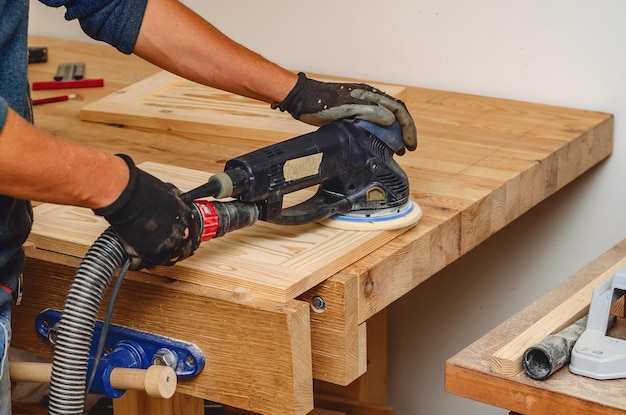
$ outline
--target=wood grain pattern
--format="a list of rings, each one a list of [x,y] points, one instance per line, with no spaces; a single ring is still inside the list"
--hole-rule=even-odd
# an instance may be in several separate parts
[[[196,397],[176,393],[173,398],[167,399],[151,398],[146,393],[134,390],[128,390],[120,398],[112,400],[114,415],[152,415],[156,414],[161,415],[204,415],[204,400]]]
[[[264,415],[306,415],[313,407],[313,399],[309,304],[298,301],[283,303],[254,298],[238,302],[231,293],[181,281],[172,282],[141,272],[128,272],[116,303],[112,323],[192,343],[201,348],[206,360],[204,370],[193,378],[178,378],[177,392],[218,402]],[[46,308],[62,309],[67,293],[80,259],[40,249],[31,249],[24,272],[26,288],[21,305],[13,310],[14,325],[12,345],[41,355],[51,355],[53,349],[47,341],[39,336],[34,327],[36,315]],[[98,318],[103,320],[109,295],[104,300]]]
[[[349,384],[366,372],[367,368],[367,332],[366,323],[359,323],[355,317],[358,313],[358,281],[351,278],[348,282],[336,281],[331,284],[321,284],[299,296],[298,300],[311,303],[314,297],[322,297],[328,306],[324,313],[311,312],[311,316],[313,367],[313,372],[316,379],[325,380],[344,386]]]
[[[400,94],[416,121],[419,137],[418,149],[399,158],[399,162],[409,176],[412,197],[423,208],[424,214],[417,225],[311,289],[302,297],[305,301],[317,293],[326,294],[329,306],[327,313],[312,313],[310,321],[314,377],[343,384],[362,371],[362,333],[365,321],[475,247],[487,238],[606,158],[611,153],[613,142],[613,118],[611,114],[410,86]],[[37,126],[47,131],[108,152],[129,154],[138,163],[148,161],[206,171],[220,171],[226,160],[276,141],[276,135],[270,134],[225,138],[212,129],[203,128],[191,133],[172,128],[122,128],[118,125],[82,121],[78,115],[83,105],[99,100],[157,73],[159,69],[133,55],[123,56],[105,45],[31,36],[32,45],[46,44],[51,51],[48,63],[28,66],[31,81],[50,80],[61,62],[87,61],[90,77],[103,77],[106,81],[105,87],[85,89],[84,100],[34,107]],[[282,405],[289,387],[282,384],[256,391],[255,385],[266,385],[269,376],[262,370],[274,364],[270,352],[249,359],[258,365],[237,371],[246,381],[239,386],[241,398],[230,389],[223,399],[237,406],[260,401],[268,390],[275,391]],[[233,292],[211,289],[211,296],[226,302],[214,309],[207,307],[206,332],[222,333],[226,324],[213,316],[237,311],[237,319],[254,319],[255,324],[268,328],[275,322],[263,320],[253,312],[257,299],[252,296],[242,304],[234,301]],[[187,318],[179,296],[148,298],[138,296],[129,316],[119,315],[119,319],[130,324],[148,317],[157,301],[173,313],[168,319]],[[232,336],[219,354],[220,360],[238,362],[241,356]],[[22,320],[35,313],[47,300],[43,297],[16,308]],[[48,278],[45,266],[33,269],[31,280],[36,279],[39,285],[27,287],[27,292],[45,292],[51,286],[41,286],[38,280]],[[221,385],[204,384],[214,379],[203,379],[186,386],[207,392],[205,396],[215,398]],[[13,339],[30,346],[33,335],[26,321]],[[211,373],[233,382],[235,377],[224,364]],[[147,283],[132,288],[149,296],[153,285]],[[179,330],[208,342],[192,328]],[[59,250],[59,255],[71,261],[70,253]],[[45,97],[41,91],[33,91],[34,98]],[[263,403],[265,408],[274,408],[269,400]],[[277,113],[266,107],[265,111],[273,116]],[[498,348],[488,348],[489,356]],[[248,336],[240,339],[247,344]]]
[[[271,111],[268,104],[198,84],[184,79],[165,71],[162,71],[81,108],[80,116],[83,120],[180,132],[205,133],[209,132],[221,136],[256,139],[285,139],[313,131],[315,127],[295,121],[289,114],[278,111]],[[373,85],[399,98],[405,88],[401,86],[374,83]],[[323,76],[320,80],[337,81]]]
[[[284,302],[293,299],[355,261],[371,252],[408,229],[364,232],[348,231],[331,228],[314,223],[300,226],[282,226],[259,221],[251,227],[233,232],[202,245],[193,256],[173,267],[159,267],[146,272],[234,292],[238,288],[249,289],[252,296]],[[35,223],[29,240],[39,248],[83,257],[91,245],[108,225],[103,218],[95,216],[89,209],[49,204],[41,204],[35,208]],[[183,190],[188,190],[206,181],[210,174],[199,171],[147,162],[138,166],[167,182],[174,183]],[[303,196],[299,193],[286,198],[285,203],[289,204]]]

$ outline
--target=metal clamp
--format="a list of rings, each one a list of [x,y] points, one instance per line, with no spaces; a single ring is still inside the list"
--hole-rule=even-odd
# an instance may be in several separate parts
[[[205,358],[200,348],[193,344],[151,333],[111,324],[108,329],[103,352],[99,362],[90,392],[104,394],[114,398],[120,397],[125,391],[113,388],[110,382],[111,372],[117,368],[124,368],[147,369],[153,365],[163,365],[171,367],[178,377],[192,377],[201,372],[205,364]],[[58,325],[62,314],[59,310],[46,309],[36,317],[36,329],[42,337],[54,344]],[[103,321],[96,321],[90,351],[90,367],[94,359],[96,351],[102,333]]]

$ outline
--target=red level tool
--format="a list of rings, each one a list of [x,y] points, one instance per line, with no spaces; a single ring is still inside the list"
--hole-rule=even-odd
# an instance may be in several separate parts
[[[104,79],[83,79],[81,80],[57,81],[49,81],[33,82],[32,87],[33,90],[45,90],[56,89],[77,88],[100,87],[104,86]]]

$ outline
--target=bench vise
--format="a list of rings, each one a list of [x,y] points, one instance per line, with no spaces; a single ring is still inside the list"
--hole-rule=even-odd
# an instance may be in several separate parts
[[[92,380],[89,392],[115,398],[121,397],[127,389],[137,389],[144,390],[152,397],[171,397],[175,391],[176,379],[192,377],[201,372],[205,364],[204,354],[196,345],[178,340],[126,327],[110,324],[106,332],[102,351],[97,360],[98,348],[103,332],[103,321],[96,321],[90,348],[88,372]],[[54,345],[62,312],[52,309],[46,309],[37,316],[35,324],[39,335]],[[47,364],[47,368],[43,369],[44,375],[37,378],[20,379],[26,381],[48,382],[50,378],[51,365]],[[30,366],[29,373],[36,373],[31,369],[35,366]]]

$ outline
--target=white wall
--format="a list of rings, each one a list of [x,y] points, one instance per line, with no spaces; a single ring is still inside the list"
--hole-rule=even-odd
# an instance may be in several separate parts
[[[522,2],[490,0],[461,1],[445,0],[359,0],[275,1],[233,0],[226,2],[190,0],[186,2],[233,38],[289,68],[567,106],[610,112],[616,115],[615,145],[613,157],[523,216],[507,228],[390,307],[389,398],[398,415],[427,414],[506,414],[504,410],[488,407],[446,394],[443,390],[443,373],[445,360],[625,237],[626,216],[622,213],[626,200],[623,163],[626,159],[622,116],[626,116],[626,24],[626,2],[611,0],[529,0]],[[63,24],[61,13],[32,2],[31,33],[83,39],[75,24]]]

